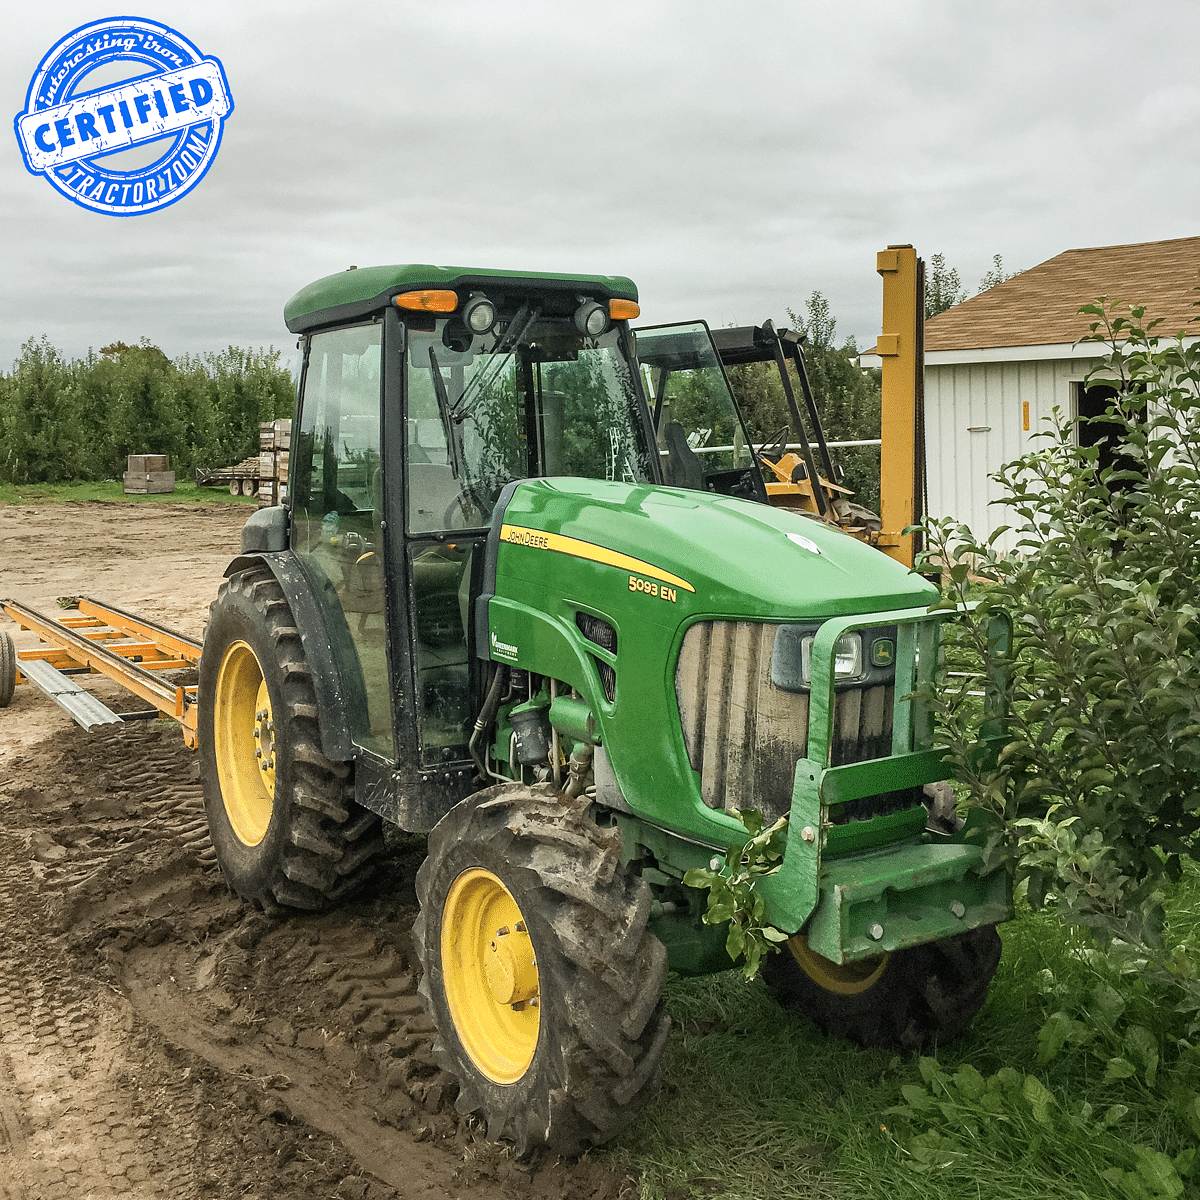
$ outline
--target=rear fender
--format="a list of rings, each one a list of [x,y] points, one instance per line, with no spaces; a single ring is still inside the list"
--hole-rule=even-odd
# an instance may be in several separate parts
[[[365,711],[366,702],[364,685],[356,670],[346,671],[341,669],[322,610],[315,602],[313,588],[292,551],[283,551],[243,554],[234,559],[223,573],[227,578],[248,568],[263,565],[270,569],[284,592],[299,631],[317,700],[317,716],[322,752],[333,761],[347,761],[355,757],[356,752],[346,715],[349,711]]]

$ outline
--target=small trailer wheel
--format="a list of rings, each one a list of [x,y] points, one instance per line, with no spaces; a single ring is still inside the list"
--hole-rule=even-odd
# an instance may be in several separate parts
[[[15,687],[17,670],[17,655],[11,635],[6,631],[0,631],[0,708],[7,707],[13,696]]]
[[[230,495],[235,496],[240,495],[241,491],[241,481],[236,477],[228,484],[228,490]]]

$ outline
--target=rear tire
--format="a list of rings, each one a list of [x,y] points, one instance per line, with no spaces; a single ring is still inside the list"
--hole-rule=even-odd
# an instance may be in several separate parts
[[[15,689],[17,670],[17,655],[14,643],[10,634],[6,631],[0,631],[0,708],[7,707],[11,701]]]
[[[763,981],[781,1005],[810,1019],[829,1035],[846,1038],[866,1046],[894,1046],[914,1051],[951,1040],[965,1029],[983,1004],[1000,959],[1001,943],[994,926],[984,926],[949,938],[840,967],[809,950],[805,936],[796,935],[763,961]]]
[[[621,1131],[658,1085],[660,1058],[671,1023],[659,999],[668,964],[665,948],[646,928],[651,906],[648,886],[620,866],[620,835],[599,829],[586,815],[587,801],[569,801],[550,787],[491,787],[457,805],[429,834],[429,855],[416,877],[421,910],[412,937],[425,972],[418,991],[439,1032],[434,1055],[459,1081],[458,1111],[483,1115],[489,1138],[511,1140],[521,1156],[541,1145],[561,1154],[577,1154]]]
[[[198,727],[201,772],[209,830],[223,874],[235,892],[269,910],[278,904],[307,910],[328,907],[364,883],[383,848],[379,817],[354,803],[351,764],[331,762],[320,750],[316,697],[300,637],[284,594],[268,568],[256,567],[239,573],[223,584],[211,609],[199,668]]]

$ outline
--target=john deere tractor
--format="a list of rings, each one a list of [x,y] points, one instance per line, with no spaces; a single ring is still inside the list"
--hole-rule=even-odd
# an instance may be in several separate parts
[[[789,936],[767,980],[782,1002],[859,1041],[919,1047],[959,1032],[980,1006],[1000,953],[994,925],[1011,914],[1008,877],[982,873],[982,852],[953,821],[930,830],[924,788],[946,775],[918,689],[934,685],[940,634],[931,585],[859,540],[766,503],[764,484],[703,324],[632,332],[638,296],[631,280],[407,265],[352,270],[314,282],[286,304],[285,320],[304,348],[286,505],[255,514],[211,612],[200,669],[200,744],[208,819],[222,869],[235,891],[265,907],[323,908],[359,886],[383,848],[383,823],[429,835],[413,938],[424,969],[419,992],[437,1028],[436,1054],[460,1082],[459,1109],[482,1117],[490,1136],[569,1153],[611,1137],[653,1092],[670,1023],[659,999],[665,973],[728,970],[724,929],[703,924],[706,894],[682,884],[690,867],[717,870],[748,835],[737,810],[790,817],[782,869],[760,883],[769,922]]]

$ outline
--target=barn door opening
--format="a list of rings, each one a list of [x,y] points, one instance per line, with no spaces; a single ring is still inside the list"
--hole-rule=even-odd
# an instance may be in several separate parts
[[[1137,463],[1127,455],[1118,453],[1118,448],[1125,426],[1123,421],[1109,418],[1120,394],[1116,388],[1108,385],[1088,385],[1082,381],[1074,384],[1078,444],[1082,447],[1096,446],[1099,450],[1098,467],[1100,471],[1113,467],[1123,470],[1135,470]],[[1140,409],[1139,419],[1145,420],[1146,411],[1144,403]]]

